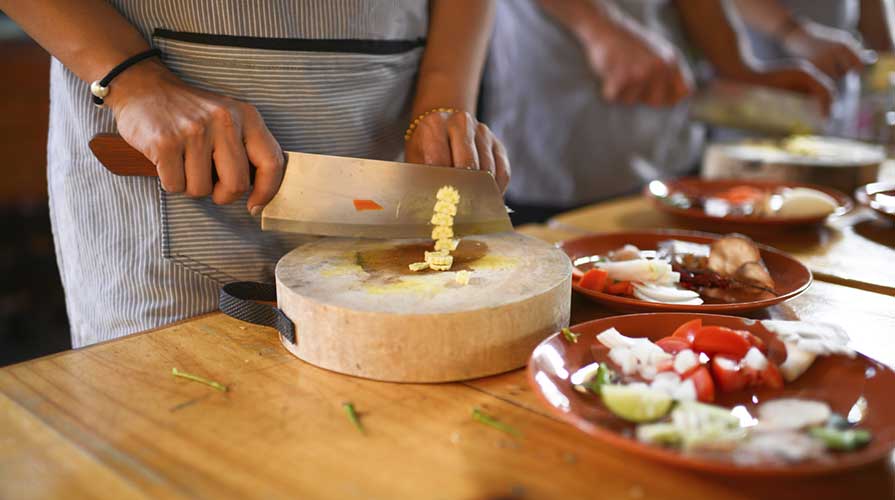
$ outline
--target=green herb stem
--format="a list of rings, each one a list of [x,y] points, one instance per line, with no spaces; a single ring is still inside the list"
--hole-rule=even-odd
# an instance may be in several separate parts
[[[344,408],[349,419],[354,426],[361,434],[365,434],[365,431],[361,423],[358,415],[355,409],[353,404],[349,402],[345,402],[342,406]]]
[[[572,332],[569,328],[561,328],[561,332],[563,336],[568,342],[573,343],[577,343],[580,336],[580,334]]]
[[[179,377],[204,384],[222,392],[227,392],[228,388],[224,385],[218,382],[207,379],[200,376],[180,371],[176,367],[172,369],[172,376]]]
[[[499,421],[493,417],[484,413],[478,409],[473,409],[472,416],[473,419],[481,423],[516,437],[520,437],[521,433],[513,427],[505,423]]]

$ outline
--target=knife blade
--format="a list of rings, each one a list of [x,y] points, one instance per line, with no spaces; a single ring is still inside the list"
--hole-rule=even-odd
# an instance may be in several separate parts
[[[493,177],[487,172],[454,168],[293,152],[286,152],[286,169],[280,189],[261,214],[261,229],[314,235],[365,238],[429,238],[432,227],[430,223],[437,189],[450,184],[459,191],[461,197],[454,220],[454,231],[457,236],[513,231],[499,188]],[[90,141],[91,150],[103,165],[113,173],[120,175],[158,176],[155,167],[150,161],[115,134],[99,134]]]

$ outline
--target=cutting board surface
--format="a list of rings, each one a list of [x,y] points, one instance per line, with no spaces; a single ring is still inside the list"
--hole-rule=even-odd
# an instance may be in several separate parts
[[[424,251],[432,251],[432,241],[325,239],[302,246],[283,258],[277,268],[278,281],[292,292],[314,298],[323,303],[359,310],[387,312],[402,314],[425,314],[463,311],[498,306],[527,299],[555,286],[556,277],[564,274],[569,265],[568,259],[550,245],[515,233],[466,237],[453,253],[454,263],[450,271],[409,271],[408,264],[423,261]],[[466,286],[456,283],[457,271],[471,271],[471,279]]]

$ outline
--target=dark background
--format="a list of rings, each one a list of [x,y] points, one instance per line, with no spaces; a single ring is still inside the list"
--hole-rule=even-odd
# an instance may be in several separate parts
[[[0,128],[0,227],[0,366],[71,348],[62,290],[58,272],[49,221],[46,178],[46,145],[49,96],[49,55],[20,31],[10,20],[0,13]]]

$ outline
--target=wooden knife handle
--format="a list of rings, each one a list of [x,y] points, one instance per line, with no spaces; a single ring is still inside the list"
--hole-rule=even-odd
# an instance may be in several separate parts
[[[116,134],[103,133],[95,135],[89,142],[89,147],[98,160],[111,172],[117,175],[128,176],[142,176],[157,177],[158,175],[155,165],[141,153],[132,147],[120,136]]]
[[[90,149],[103,166],[116,175],[127,176],[136,176],[157,177],[158,173],[154,164],[140,152],[129,145],[120,135],[108,133],[102,133],[94,136],[89,143]],[[254,183],[255,173],[255,167],[250,165],[249,177],[251,183]],[[219,178],[215,169],[212,169],[212,182],[217,183]]]

